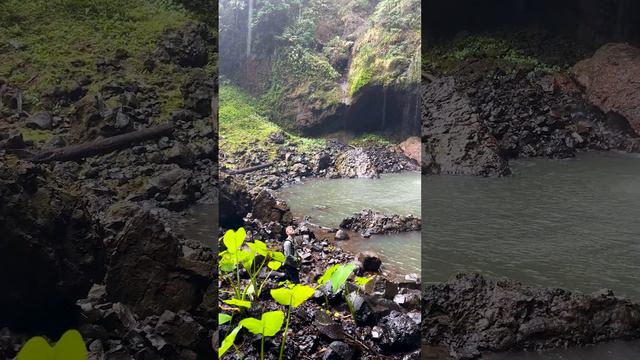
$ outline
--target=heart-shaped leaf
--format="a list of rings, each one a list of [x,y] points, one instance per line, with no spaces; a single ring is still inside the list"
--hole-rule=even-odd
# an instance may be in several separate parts
[[[355,280],[354,281],[355,284],[361,287],[364,287],[371,279],[372,281],[372,277],[362,277],[356,276]]]
[[[334,272],[341,266],[339,263],[328,268],[322,276],[317,281],[319,285],[323,285],[327,283],[330,279]]]
[[[277,332],[281,330],[284,320],[285,315],[282,311],[278,310],[279,311],[274,311],[263,313],[260,320],[253,318],[246,318],[241,321],[240,324],[241,325],[254,334],[258,334],[267,337],[274,336]]]
[[[330,281],[331,279],[332,292],[335,294],[344,284],[355,268],[355,265],[352,264],[340,265],[336,270],[335,270],[331,276]]]
[[[271,251],[270,250],[269,255],[273,260],[283,263],[285,262],[285,257],[283,253],[278,251]]]
[[[35,337],[30,339],[23,347],[18,354],[16,360],[86,360],[88,355],[86,347],[81,335],[77,330],[67,330],[62,336],[52,349],[45,339],[41,337]]]
[[[278,261],[269,261],[267,265],[271,270],[277,270],[281,267],[282,263]]]
[[[275,300],[282,305],[291,306],[295,308],[299,306],[312,296],[315,290],[316,289],[305,285],[298,284],[290,288],[284,288],[272,289],[270,293]]]
[[[230,229],[224,234],[223,241],[224,244],[227,248],[227,252],[234,253],[239,250],[244,242],[246,237],[246,233],[245,229],[241,227],[236,231]]]
[[[234,343],[237,335],[243,326],[239,325],[235,328],[226,336],[218,350],[218,354],[219,360],[225,354],[227,350],[232,347]]]
[[[232,317],[233,316],[223,313],[219,313],[218,316],[218,325],[222,325],[231,321]]]
[[[267,245],[263,242],[259,240],[255,240],[253,243],[249,243],[247,244],[254,254],[258,254],[266,257],[268,254]]]
[[[235,299],[223,300],[224,303],[231,305],[233,305],[246,308],[250,308],[251,307],[251,303],[252,302],[239,299],[237,299],[233,298]]]

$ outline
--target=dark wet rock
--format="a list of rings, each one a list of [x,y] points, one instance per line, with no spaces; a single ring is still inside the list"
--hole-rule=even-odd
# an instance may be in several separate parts
[[[470,359],[479,356],[482,351],[533,350],[591,344],[616,339],[640,338],[640,305],[625,299],[616,298],[610,291],[588,295],[569,292],[561,289],[528,287],[511,280],[488,281],[478,274],[460,274],[446,283],[431,285],[425,289],[422,309],[423,313],[422,337],[427,344],[437,346],[447,346],[455,359]]]
[[[220,225],[229,228],[236,228],[244,223],[242,219],[251,212],[252,204],[252,200],[250,195],[242,183],[232,176],[221,176],[219,184],[219,217]]]
[[[186,168],[190,168],[194,166],[195,162],[195,156],[193,152],[187,145],[180,143],[176,143],[167,153],[166,158],[167,156],[168,161],[177,164],[181,167]]]
[[[355,293],[351,293],[351,300],[356,313],[356,322],[361,325],[374,325],[384,317],[388,315],[392,311],[401,311],[401,309],[395,302],[376,295],[360,295]]]
[[[60,327],[72,320],[71,310],[77,299],[84,298],[94,282],[99,281],[104,274],[103,230],[90,214],[89,207],[90,198],[81,197],[74,193],[62,190],[50,173],[37,166],[24,162],[10,165],[0,161],[0,234],[0,290],[4,295],[0,297],[0,322],[26,327],[42,323],[43,319],[50,319],[52,323],[60,322]]]
[[[396,303],[404,308],[411,310],[419,310],[421,306],[421,290],[402,288],[399,293],[395,295],[393,299],[395,303]]]
[[[617,43],[609,43],[598,49],[592,57],[581,61],[574,66],[572,70],[578,83],[583,86],[587,100],[599,107],[604,112],[615,112],[626,118],[636,134],[640,134],[640,87],[635,80],[640,74],[640,49],[629,44]]]
[[[497,142],[488,129],[482,124],[469,99],[463,94],[456,90],[454,77],[444,77],[423,86],[422,104],[423,108],[423,139],[426,149],[426,158],[422,158],[424,171],[429,174],[444,174],[494,176],[505,175],[509,173],[507,162],[500,156]]]
[[[354,214],[342,220],[340,224],[341,228],[359,232],[370,235],[381,234],[395,233],[411,231],[417,231],[421,230],[421,220],[412,215],[403,216],[397,215],[387,215],[368,209]]]
[[[333,341],[329,346],[327,350],[322,358],[324,360],[350,360],[354,359],[355,355],[355,351],[350,346],[343,342],[339,341]]]
[[[7,149],[23,149],[27,147],[27,145],[24,140],[22,135],[20,132],[14,131],[6,135],[6,138],[2,138],[2,135],[0,135],[0,148]]]
[[[341,229],[339,229],[335,234],[335,239],[338,240],[348,240],[349,238],[349,236],[347,232]]]
[[[178,311],[183,310],[194,310],[201,300],[203,291],[207,288],[207,279],[192,273],[187,273],[176,267],[182,254],[178,239],[172,234],[166,231],[164,225],[148,212],[141,210],[129,220],[115,239],[112,246],[113,250],[109,260],[109,269],[105,280],[107,296],[109,300],[121,302],[130,306],[135,312],[141,316],[160,314],[166,310]]]
[[[378,272],[382,263],[382,261],[379,255],[372,251],[365,251],[357,254],[356,258],[362,265],[362,270],[366,272]]]
[[[351,149],[337,156],[335,163],[335,169],[340,176],[350,178],[377,178],[379,175],[378,170],[370,157],[366,152],[359,148]]]
[[[161,61],[172,62],[185,67],[202,67],[208,63],[208,55],[207,46],[211,39],[208,28],[203,24],[190,24],[181,29],[169,29],[164,31],[157,53]]]
[[[47,112],[35,112],[27,121],[26,126],[33,129],[39,129],[48,130],[53,127],[53,123],[52,116]]]
[[[265,222],[269,222],[271,221],[281,223],[284,225],[292,224],[293,218],[291,212],[288,206],[284,201],[278,200],[270,190],[263,189],[252,200],[252,211],[253,217],[261,220]]]
[[[380,321],[378,325],[382,330],[382,335],[380,341],[380,346],[387,351],[394,351],[412,349],[418,348],[420,345],[420,326],[417,324],[407,315],[397,311],[392,311]]]
[[[191,73],[180,89],[182,94],[184,104],[184,108],[192,111],[203,117],[211,116],[212,112],[211,102],[214,95],[217,84],[216,83],[216,79],[207,75],[204,71],[198,70]]]

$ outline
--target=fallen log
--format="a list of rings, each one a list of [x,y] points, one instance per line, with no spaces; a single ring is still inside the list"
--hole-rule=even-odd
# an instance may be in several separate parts
[[[115,136],[77,145],[73,145],[57,149],[48,150],[34,156],[30,161],[37,162],[66,161],[77,160],[92,156],[106,153],[125,148],[131,144],[145,141],[160,137],[171,133],[174,129],[173,124],[166,124],[160,126],[143,129]]]
[[[269,167],[273,165],[273,163],[264,163],[266,164],[262,164],[237,170],[231,170],[225,171],[227,174],[232,175],[237,175],[249,173],[255,171],[256,171]]]

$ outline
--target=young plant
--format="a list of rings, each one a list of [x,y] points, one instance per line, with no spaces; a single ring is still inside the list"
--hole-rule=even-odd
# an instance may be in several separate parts
[[[219,360],[232,346],[236,347],[234,343],[237,335],[240,330],[241,330],[242,326],[238,325],[227,335],[220,346],[218,350],[218,354]]]
[[[227,249],[219,254],[220,258],[219,265],[221,272],[229,273],[235,270],[236,282],[234,282],[233,278],[229,277],[230,281],[235,293],[236,298],[242,298],[241,293],[241,286],[239,268],[239,264],[246,261],[250,254],[249,252],[241,249],[246,237],[246,232],[243,228],[239,228],[237,231],[229,230],[224,234],[223,242]]]
[[[284,313],[279,310],[268,312],[262,314],[261,319],[251,318],[246,318],[240,321],[239,325],[244,327],[252,333],[257,335],[261,335],[261,342],[260,359],[264,360],[264,345],[265,337],[269,337],[273,336],[282,329],[284,318]]]
[[[62,336],[58,342],[52,347],[44,338],[37,336],[28,340],[17,355],[16,360],[55,360],[59,359],[72,360],[87,360],[88,353],[83,339],[80,333],[76,330],[67,330]]]
[[[331,290],[334,295],[345,285],[347,280],[354,270],[356,265],[350,264],[337,264],[327,269],[321,278],[318,279],[318,284],[323,285],[329,282],[331,285]],[[345,286],[345,293],[344,298],[351,314],[355,322],[355,310],[351,301],[349,298],[349,290],[348,286]],[[328,300],[325,293],[325,300],[328,308]]]
[[[304,285],[297,284],[295,285],[271,290],[271,295],[276,302],[287,307],[287,314],[286,323],[279,355],[279,360],[282,360],[290,319],[291,312],[292,308],[297,308],[312,296],[316,288]]]

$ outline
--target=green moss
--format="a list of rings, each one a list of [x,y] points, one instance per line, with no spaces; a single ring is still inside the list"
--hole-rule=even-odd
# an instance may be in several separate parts
[[[457,39],[451,43],[435,46],[424,55],[424,65],[432,66],[446,73],[454,69],[469,59],[489,59],[498,62],[503,62],[508,65],[515,66],[522,66],[537,71],[550,73],[551,72],[560,71],[559,67],[548,64],[533,56],[527,54],[523,51],[515,47],[506,39],[495,37],[491,35],[473,35]]]
[[[36,143],[41,143],[49,141],[52,137],[51,131],[32,129],[24,127],[20,131],[24,140],[29,141]]]
[[[286,133],[290,141],[299,144],[298,149],[303,152],[313,153],[324,145],[324,139],[302,137],[285,131],[279,126],[260,113],[254,99],[236,87],[223,82],[220,87],[220,104],[219,115],[220,137],[219,144],[223,151],[231,152],[261,148],[275,156],[276,147],[265,141],[272,133],[282,131]]]
[[[84,0],[4,0],[0,4],[0,47],[4,47],[12,39],[24,44],[24,49],[16,50],[7,45],[2,54],[0,64],[0,73],[7,77],[11,84],[24,90],[27,106],[40,109],[42,95],[56,85],[87,76],[91,77],[92,83],[88,88],[94,92],[108,82],[113,81],[113,74],[96,74],[96,62],[101,59],[113,59],[115,50],[123,49],[131,56],[122,62],[123,69],[118,75],[122,81],[153,84],[163,76],[171,75],[174,82],[180,84],[183,74],[172,71],[171,66],[161,64],[152,74],[142,71],[144,60],[155,50],[161,33],[168,28],[179,28],[192,19],[190,13],[169,0],[118,0],[106,1]],[[176,105],[176,89],[169,89],[165,94],[160,87],[159,101],[170,106]]]
[[[381,145],[388,146],[394,144],[393,141],[381,135],[375,134],[364,134],[349,140],[349,144],[362,147],[362,146]]]

